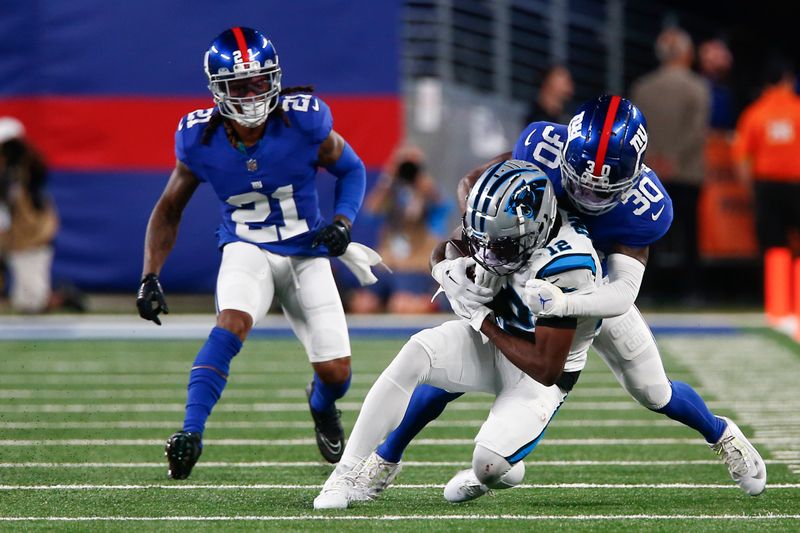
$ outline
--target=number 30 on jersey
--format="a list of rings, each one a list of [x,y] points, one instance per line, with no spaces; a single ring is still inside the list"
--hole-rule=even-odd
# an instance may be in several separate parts
[[[645,175],[639,181],[636,187],[622,198],[622,203],[625,204],[630,200],[637,207],[633,212],[634,215],[641,215],[650,209],[651,205],[659,203],[664,198],[664,194],[658,188],[649,176]],[[657,220],[664,208],[663,204],[660,209],[651,214],[653,221]]]

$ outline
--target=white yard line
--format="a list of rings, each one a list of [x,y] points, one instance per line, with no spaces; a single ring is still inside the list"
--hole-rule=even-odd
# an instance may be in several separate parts
[[[0,517],[0,521],[9,522],[29,522],[38,521],[61,522],[169,522],[173,521],[188,522],[213,522],[236,521],[249,522],[346,521],[444,521],[449,520],[472,521],[607,521],[652,520],[662,521],[711,520],[748,521],[799,520],[800,514],[767,514],[749,515],[733,514],[705,515],[678,514],[668,515],[641,514],[551,515],[449,515],[445,514],[429,515],[381,515],[371,516],[359,515],[327,516],[323,514],[314,515],[268,516],[161,516],[154,517],[96,516],[72,517],[46,516],[18,517]]]
[[[0,491],[52,491],[123,490],[151,490],[155,489],[164,490],[303,490],[320,489],[323,484],[187,484],[178,483],[174,484],[124,484],[116,485],[94,484],[15,485],[0,485]],[[554,483],[550,484],[519,484],[514,489],[542,489],[546,490],[559,489],[584,489],[588,490],[603,489],[668,489],[710,489],[714,490],[723,489],[733,489],[740,490],[738,486],[732,483],[718,484],[672,483],[654,484],[567,483]],[[444,488],[445,484],[398,484],[392,485],[392,489],[439,489]],[[769,484],[769,490],[786,489],[800,489],[800,484]]]
[[[639,438],[605,439],[601,438],[579,439],[543,439],[539,446],[643,446],[666,445],[700,445],[705,444],[701,437],[695,438]],[[31,446],[163,446],[164,439],[0,439],[0,447]],[[315,444],[316,440],[312,438],[298,438],[296,439],[208,439],[203,442],[208,445],[221,446],[303,446]],[[451,439],[423,438],[413,441],[418,445],[444,446],[457,445],[474,445],[474,439]],[[753,443],[779,443],[787,439],[753,439]]]
[[[739,424],[749,426],[754,429],[752,442],[763,444],[765,450],[777,458],[785,453],[800,452],[800,395],[797,388],[797,382],[800,375],[800,358],[778,342],[757,334],[744,334],[733,337],[686,337],[662,338],[658,342],[684,366],[690,368],[699,384],[710,394],[714,395],[719,401],[711,403],[719,414],[730,414],[731,409],[736,415],[731,417]],[[790,471],[800,475],[800,456],[796,462],[789,465]]]
[[[18,430],[35,429],[154,429],[174,428],[181,423],[175,420],[149,421],[128,421],[114,421],[92,422],[88,421],[68,422],[0,422],[0,429]],[[589,428],[612,427],[679,427],[680,423],[664,418],[652,420],[629,420],[619,419],[597,420],[565,420],[557,418],[551,423],[551,427],[580,427]],[[207,427],[215,429],[305,429],[313,427],[313,423],[310,419],[306,421],[210,421]],[[484,423],[486,419],[468,419],[466,420],[436,420],[431,423],[431,427],[449,428],[470,427],[478,427]]]
[[[178,392],[172,389],[150,389],[146,390],[126,389],[93,389],[89,390],[81,389],[55,389],[47,390],[28,388],[26,389],[0,389],[0,400],[8,399],[13,400],[27,399],[48,400],[127,399],[147,400],[156,399],[177,399],[186,392],[182,390]],[[301,388],[277,388],[265,387],[261,389],[232,387],[225,392],[225,399],[234,399],[253,398],[267,400],[275,398],[296,399],[306,399],[305,390]],[[575,397],[570,399],[574,402],[589,398],[628,398],[627,393],[620,387],[587,388],[575,392]],[[350,387],[348,391],[348,397],[364,397],[370,388],[368,386]]]
[[[526,462],[526,468],[594,466],[629,467],[633,466],[654,467],[679,466],[704,466],[721,464],[720,460],[624,461],[604,461],[577,460],[573,461],[536,461]],[[0,468],[14,469],[18,468],[77,469],[102,468],[124,469],[147,468],[165,468],[166,462],[71,462],[22,462],[18,463],[0,463]],[[260,462],[202,462],[195,468],[298,468],[330,466],[330,463],[308,461],[288,462],[264,461]],[[403,467],[422,467],[426,468],[437,467],[451,467],[462,468],[467,467],[472,463],[464,461],[403,461]],[[766,464],[789,464],[792,460],[773,459],[766,460]]]
[[[63,373],[3,373],[3,387],[23,388],[38,388],[44,385],[56,385],[60,387],[78,385],[95,385],[104,387],[120,385],[141,386],[170,386],[183,389],[188,382],[188,365],[185,372],[165,373],[122,373],[108,372],[67,374]],[[232,369],[229,383],[230,387],[246,386],[269,387],[286,383],[287,376],[311,376],[311,370],[309,369],[295,371],[273,370],[257,373]],[[610,387],[616,383],[612,374],[606,368],[599,372],[582,372],[579,384],[602,384]],[[353,374],[352,382],[356,385],[371,386],[378,377],[379,372],[361,372]]]
[[[98,413],[102,412],[113,413],[138,412],[185,412],[185,403],[162,403],[86,403],[0,404],[0,413]],[[221,401],[215,408],[215,412],[295,412],[308,410],[307,402],[298,403],[288,402],[265,402],[241,403]],[[584,410],[589,411],[620,411],[639,410],[644,409],[632,400],[599,402],[595,401],[576,401],[567,404],[570,411]],[[491,399],[484,401],[454,401],[447,406],[448,411],[471,411],[475,410],[488,411],[491,406]],[[337,408],[346,411],[360,411],[361,402],[337,402]]]
[[[60,403],[0,404],[0,413],[98,413],[102,412],[113,413],[136,412],[184,412],[186,406],[182,403],[140,403]],[[249,403],[237,402],[221,402],[215,408],[215,412],[292,412],[308,410],[308,403],[278,402],[255,402]],[[570,412],[581,411],[632,411],[645,409],[633,401],[628,399],[620,401],[568,400],[563,409]],[[488,410],[491,406],[491,399],[484,401],[454,401],[447,406],[448,412],[459,411]],[[792,412],[800,409],[800,402],[785,402],[772,405],[772,412]],[[710,401],[706,403],[713,409],[725,409],[734,406],[739,411],[747,411],[743,405],[729,402]],[[360,402],[337,402],[337,407],[344,411],[359,411],[362,406]],[[746,406],[756,413],[759,405],[749,402]],[[787,419],[791,422],[791,416]]]

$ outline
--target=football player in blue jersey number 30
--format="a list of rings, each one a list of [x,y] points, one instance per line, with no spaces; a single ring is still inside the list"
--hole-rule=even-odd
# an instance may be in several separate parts
[[[535,163],[547,174],[563,206],[578,214],[589,230],[594,246],[604,257],[608,282],[592,291],[564,291],[544,280],[527,281],[523,298],[533,314],[539,317],[567,316],[603,318],[602,325],[593,346],[628,393],[643,406],[697,430],[723,459],[734,481],[746,494],[757,495],[764,491],[766,483],[766,464],[733,421],[713,414],[699,395],[689,384],[667,378],[652,332],[634,304],[643,276],[650,246],[665,234],[672,220],[672,203],[655,173],[643,163],[648,141],[645,118],[631,102],[618,96],[604,95],[583,104],[568,125],[545,122],[532,122],[521,133],[512,153],[500,154],[490,165],[511,157]],[[460,395],[422,384],[414,391],[405,418],[376,451],[386,468],[397,468],[404,449],[425,424],[439,415],[447,403]],[[459,199],[465,199],[486,165],[464,177],[459,185]],[[475,481],[477,488],[472,494],[483,494],[489,489]]]
[[[191,367],[183,429],[170,437],[166,446],[170,478],[185,479],[201,454],[204,425],[225,386],[232,358],[238,353],[253,324],[265,315],[276,295],[291,326],[304,347],[314,370],[313,380],[306,388],[320,451],[328,462],[338,462],[344,446],[344,434],[334,402],[346,393],[351,379],[349,338],[343,309],[327,256],[342,256],[350,242],[351,225],[361,205],[365,188],[365,167],[357,155],[333,128],[330,108],[307,87],[281,89],[281,72],[275,47],[263,34],[250,28],[234,27],[218,35],[205,54],[205,70],[216,107],[191,112],[180,120],[175,137],[176,166],[151,215],[145,239],[143,277],[136,302],[141,316],[160,325],[159,314],[168,312],[158,275],[176,240],[179,221],[186,204],[201,182],[208,182],[218,197],[222,221],[217,232],[222,258],[216,286],[217,322]],[[321,165],[337,178],[334,221],[327,225],[320,215],[315,179]]]

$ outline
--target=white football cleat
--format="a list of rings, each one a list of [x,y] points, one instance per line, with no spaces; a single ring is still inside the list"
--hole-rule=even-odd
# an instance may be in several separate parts
[[[767,476],[765,463],[759,454],[734,422],[725,417],[718,417],[726,422],[727,426],[720,439],[716,444],[709,444],[711,449],[721,456],[727,467],[734,482],[746,493],[752,496],[757,496],[765,490]]]
[[[400,463],[391,463],[382,459],[378,454],[374,452],[364,459],[349,472],[342,474],[338,474],[334,471],[323,486],[321,491],[314,501],[314,509],[347,509],[351,501],[365,501],[373,499],[389,486],[401,469]]]
[[[346,509],[352,499],[352,490],[355,485],[356,472],[352,471],[342,474],[338,474],[335,470],[326,481],[319,495],[314,499],[313,506],[315,510],[324,509]]]
[[[386,461],[375,452],[369,455],[359,469],[359,474],[356,480],[355,494],[362,499],[374,499],[389,486],[400,472],[403,466],[399,463],[394,463]]]
[[[444,489],[444,496],[447,501],[451,503],[460,503],[473,500],[488,493],[490,491],[489,487],[481,483],[477,478],[472,469],[467,469],[459,472],[447,483]]]

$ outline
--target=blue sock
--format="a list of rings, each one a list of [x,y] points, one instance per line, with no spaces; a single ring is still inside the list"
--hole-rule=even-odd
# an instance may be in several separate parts
[[[352,371],[345,382],[340,384],[327,384],[321,381],[318,375],[315,373],[313,378],[314,386],[312,395],[310,399],[310,403],[313,410],[319,412],[323,412],[333,408],[336,400],[344,396],[350,386],[352,375]]]
[[[700,432],[709,443],[716,443],[726,428],[726,422],[712,414],[699,394],[688,384],[677,381],[671,381],[672,396],[667,405],[656,411]]]
[[[400,461],[406,448],[413,438],[429,423],[437,418],[443,411],[448,403],[459,397],[464,393],[451,393],[439,388],[428,385],[420,385],[414,390],[405,414],[399,426],[387,436],[386,440],[377,448],[378,455],[386,461],[396,463]]]
[[[190,373],[185,417],[183,431],[203,433],[205,425],[213,407],[219,399],[226,384],[231,360],[240,350],[242,346],[242,342],[236,335],[229,331],[215,326],[211,332],[207,340],[198,353]]]

